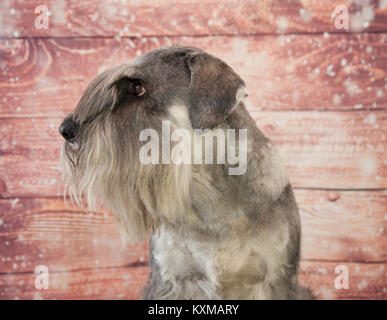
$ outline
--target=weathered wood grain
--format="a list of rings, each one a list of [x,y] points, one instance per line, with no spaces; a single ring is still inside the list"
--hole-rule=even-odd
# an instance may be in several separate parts
[[[251,114],[256,120],[258,127],[277,144],[281,155],[287,167],[291,182],[297,188],[363,189],[386,188],[387,166],[385,162],[386,156],[386,143],[387,113],[383,111],[323,112],[262,112],[252,109]],[[62,118],[5,118],[0,120],[1,135],[0,144],[0,170],[2,174],[0,178],[1,191],[0,196],[5,197],[36,196],[40,197],[60,195],[59,151],[63,142],[57,130]]]
[[[386,182],[387,166],[384,160],[386,156],[386,127],[387,115],[386,111],[353,112],[261,112],[252,109],[251,113],[259,128],[276,143],[289,173],[290,180],[295,187],[312,187],[333,189],[338,188],[351,189],[386,188]]]
[[[135,268],[113,268],[75,271],[56,273],[52,271],[49,275],[49,289],[36,290],[34,286],[35,273],[0,275],[0,299],[139,299],[141,290],[145,284],[149,272],[147,267],[137,267]],[[386,264],[367,264],[338,262],[334,263],[320,262],[302,262],[300,270],[300,282],[310,287],[319,299],[387,299],[386,289],[387,283],[385,275]],[[349,289],[335,289],[335,279],[339,275],[335,273],[335,268],[339,265],[345,265],[349,272]]]
[[[302,230],[301,258],[305,260],[340,261],[381,262],[387,262],[387,191],[371,191],[363,192],[343,191],[295,190],[295,195],[300,211]]]
[[[308,0],[249,0],[241,2],[232,0],[136,1],[44,1],[51,12],[49,30],[37,30],[34,26],[36,0],[26,2],[7,0],[0,3],[0,77],[0,197],[0,260],[0,299],[137,299],[148,275],[148,244],[123,245],[111,213],[87,213],[54,197],[61,193],[58,165],[59,149],[62,141],[56,130],[62,117],[73,109],[88,82],[100,72],[116,65],[129,62],[138,55],[158,47],[176,44],[197,46],[225,60],[243,77],[251,93],[247,105],[258,125],[278,146],[292,182],[300,209],[303,231],[300,281],[312,288],[321,299],[387,299],[386,251],[387,167],[386,141],[387,115],[387,5],[375,0],[360,2],[333,0],[318,1]],[[336,30],[332,13],[338,4],[349,5],[351,30]],[[35,290],[33,269],[40,264],[48,265],[50,272],[50,289]],[[347,291],[334,289],[335,268],[338,264],[349,267],[350,287]],[[373,34],[354,34],[350,32],[384,32]],[[310,190],[315,188],[344,190]]]
[[[294,35],[238,37],[195,37],[124,39],[117,41],[113,39],[52,39],[0,40],[0,117],[17,117],[62,116],[73,110],[88,82],[105,69],[124,63],[128,63],[136,56],[158,47],[176,44],[197,46],[223,59],[233,67],[245,81],[250,92],[250,96],[247,102],[250,108],[257,108],[263,110],[328,110],[387,109],[387,34],[358,34],[356,35]]]
[[[148,247],[147,243],[132,245],[124,245],[121,240],[119,232],[110,213],[92,213],[84,211],[68,203],[66,205],[63,200],[53,199],[16,199],[0,201],[0,273],[11,272],[32,272],[38,264],[45,264],[53,271],[67,271],[75,269],[100,268],[138,264],[148,260]]]
[[[0,273],[32,272],[38,264],[47,265],[51,271],[68,271],[89,268],[123,267],[129,265],[141,264],[149,260],[147,243],[126,246],[122,243],[112,215],[108,213],[88,213],[70,204],[65,205],[63,200],[51,199],[19,199],[0,200]],[[387,240],[387,229],[385,216],[387,204],[387,193],[378,191],[358,192],[342,192],[307,190],[296,190],[295,195],[300,208],[303,231],[302,246],[302,259],[307,260],[379,262],[387,260],[386,244]]]
[[[137,267],[127,268],[106,268],[79,270],[66,272],[49,272],[49,289],[35,289],[35,282],[36,276],[34,273],[10,274],[0,275],[0,299],[35,299],[35,300],[48,299],[139,299],[142,289],[145,284],[149,272],[148,267]]]
[[[36,0],[21,3],[16,0],[2,1],[0,6],[2,27],[0,33],[0,37],[56,37],[93,36],[141,36],[188,35],[211,35],[222,34],[233,35],[237,34],[241,35],[263,33],[334,32],[385,31],[387,27],[386,19],[387,9],[384,4],[379,5],[379,0],[353,2],[349,0],[325,0],[321,1],[307,0],[248,0],[244,1],[226,0],[188,0],[180,1],[163,0],[155,1],[151,0],[133,1],[104,1],[81,0],[77,2],[48,0],[44,2],[50,12],[48,30],[35,28],[35,20],[38,15],[34,13],[35,8],[43,2]],[[345,5],[349,8],[350,18],[349,31],[336,29],[333,16],[335,9],[337,5]]]

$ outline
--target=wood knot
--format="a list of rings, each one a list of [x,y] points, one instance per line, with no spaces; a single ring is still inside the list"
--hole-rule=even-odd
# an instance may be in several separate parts
[[[336,200],[340,199],[340,194],[334,191],[329,191],[327,195],[327,197],[328,201],[333,202],[338,201]]]

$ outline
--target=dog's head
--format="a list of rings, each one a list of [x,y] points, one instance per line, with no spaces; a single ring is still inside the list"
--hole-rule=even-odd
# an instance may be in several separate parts
[[[174,106],[183,106],[186,120],[181,123],[174,121],[176,126],[188,126],[192,129],[210,129],[220,125],[247,94],[243,80],[226,64],[219,59],[196,48],[176,46],[176,47],[157,49],[137,58],[130,64],[122,65],[104,72],[95,78],[87,87],[74,112],[65,118],[59,129],[65,139],[61,156],[61,167],[66,179],[70,195],[80,204],[85,201],[90,209],[97,209],[101,202],[116,214],[128,235],[133,239],[139,239],[151,228],[157,227],[163,219],[173,219],[189,199],[189,171],[185,166],[167,165],[143,165],[139,160],[139,150],[142,144],[139,140],[140,131],[150,128],[160,133],[163,120],[177,119]],[[173,189],[177,192],[175,204],[165,203]]]

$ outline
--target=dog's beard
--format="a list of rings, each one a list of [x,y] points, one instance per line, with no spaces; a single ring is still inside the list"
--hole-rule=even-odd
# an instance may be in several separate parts
[[[82,134],[82,140],[79,144],[79,149],[75,151],[72,146],[66,143],[62,147],[60,164],[65,183],[65,198],[66,194],[81,207],[86,207],[93,212],[105,208],[112,211],[119,225],[122,237],[125,241],[132,242],[142,241],[149,232],[153,233],[159,230],[160,226],[174,224],[181,214],[190,207],[190,196],[191,169],[189,164],[142,164],[139,158],[140,145],[137,133],[120,128],[107,117],[98,121],[94,121]]]

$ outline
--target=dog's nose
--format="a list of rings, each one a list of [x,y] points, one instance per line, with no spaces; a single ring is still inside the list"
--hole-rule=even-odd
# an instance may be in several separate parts
[[[73,142],[77,132],[77,124],[73,121],[72,117],[67,117],[60,126],[59,129],[60,134],[62,135],[65,140],[71,143]]]

